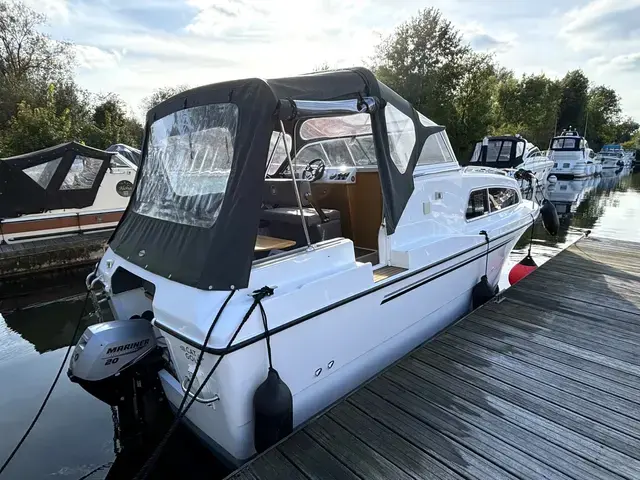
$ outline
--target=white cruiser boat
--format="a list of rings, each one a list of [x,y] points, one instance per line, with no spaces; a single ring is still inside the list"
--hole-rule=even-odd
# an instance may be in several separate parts
[[[513,136],[498,136],[486,137],[481,141],[476,143],[469,165],[481,165],[503,169],[513,176],[517,170],[523,169],[532,173],[540,185],[544,185],[553,166],[553,161],[537,147],[519,135]],[[529,185],[522,185],[524,189]]]
[[[125,210],[132,192],[137,166],[116,152],[107,152],[71,142],[27,154],[0,160],[0,243],[14,243],[75,234],[102,231],[115,228]]]
[[[626,163],[625,158],[625,152],[620,145],[612,144],[604,145],[598,155],[603,167],[607,169],[615,169],[623,167]]]
[[[230,465],[238,466],[471,310],[474,287],[484,284],[493,293],[510,250],[540,212],[537,204],[522,199],[517,182],[500,171],[487,168],[459,168],[445,131],[362,68],[271,80],[247,79],[210,85],[183,92],[149,111],[140,174],[131,202],[90,282],[104,294],[117,320],[88,328],[80,341],[70,362],[69,377],[89,390],[109,397],[109,385],[125,378],[156,351],[164,353],[157,372],[167,398],[184,422]]]
[[[595,153],[590,149],[586,140],[570,127],[568,130],[564,130],[561,135],[553,138],[550,147],[550,157],[554,163],[551,174],[559,176],[580,177],[590,176],[602,170],[602,165],[598,169]]]

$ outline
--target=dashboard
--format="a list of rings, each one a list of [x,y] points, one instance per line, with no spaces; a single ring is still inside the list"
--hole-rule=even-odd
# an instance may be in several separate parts
[[[324,172],[323,175],[316,183],[343,183],[347,184],[352,183],[356,183],[356,167],[327,167]]]

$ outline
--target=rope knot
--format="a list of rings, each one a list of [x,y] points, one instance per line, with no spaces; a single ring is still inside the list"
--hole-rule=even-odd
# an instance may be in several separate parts
[[[254,299],[254,300],[258,302],[265,298],[274,294],[274,288],[267,286],[265,286],[261,288],[252,292],[251,295]]]

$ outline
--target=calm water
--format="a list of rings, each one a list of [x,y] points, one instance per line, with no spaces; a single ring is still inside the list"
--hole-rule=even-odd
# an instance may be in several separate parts
[[[64,347],[69,344],[82,302],[77,295],[84,287],[80,284],[61,287],[34,297],[0,300],[0,429],[0,463],[4,460],[28,425],[40,404],[64,355]],[[110,409],[70,382],[64,372],[38,424],[2,478],[11,479],[79,478],[98,466],[113,460],[112,427]],[[556,205],[561,221],[561,231],[557,238],[551,238],[538,224],[534,229],[532,252],[534,259],[541,264],[578,239],[587,228],[593,235],[640,241],[640,174],[625,170],[617,173],[607,171],[603,176],[582,180],[560,180],[548,188],[547,196]],[[154,478],[179,477],[196,471],[211,473],[213,467],[220,473],[209,453],[187,432],[178,432],[175,441],[167,448],[160,471]],[[530,236],[528,231],[518,243],[504,272],[502,286],[509,286],[506,277],[511,266],[526,255]],[[106,478],[106,470],[94,474],[91,479]]]

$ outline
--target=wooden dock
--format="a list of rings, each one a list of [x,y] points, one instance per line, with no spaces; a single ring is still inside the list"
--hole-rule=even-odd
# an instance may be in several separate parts
[[[234,480],[309,479],[543,479],[640,479],[640,244],[602,239],[587,238],[569,248],[503,294],[504,301],[488,303],[419,348],[229,477]]]

